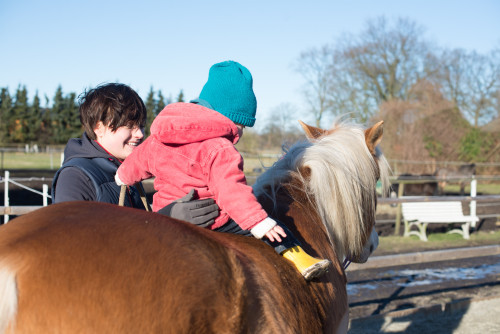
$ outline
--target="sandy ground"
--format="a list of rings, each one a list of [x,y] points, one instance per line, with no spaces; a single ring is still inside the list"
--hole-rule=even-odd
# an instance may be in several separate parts
[[[456,303],[455,305],[449,304],[449,308],[444,310],[439,306],[416,309],[405,312],[395,312],[383,315],[360,319],[352,320],[350,325],[349,334],[394,333],[405,333],[409,334],[426,333],[436,333],[445,334],[449,333],[460,334],[481,334],[500,333],[500,296],[495,297],[478,299]]]
[[[351,325],[348,333],[500,333],[500,250],[500,246],[495,246],[457,249],[453,260],[432,262],[433,258],[443,258],[439,251],[422,253],[433,253],[424,257],[421,263],[409,264],[401,264],[396,255],[392,256],[375,257],[369,260],[365,270],[360,266],[354,270],[347,270]],[[403,256],[410,259],[412,254],[407,254]],[[372,266],[368,265],[373,260]]]

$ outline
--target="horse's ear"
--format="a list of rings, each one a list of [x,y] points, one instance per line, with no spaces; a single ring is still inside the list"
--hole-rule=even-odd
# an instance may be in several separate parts
[[[299,122],[301,125],[304,131],[307,138],[312,139],[316,139],[320,137],[328,131],[315,127],[308,125],[303,122],[299,120]]]
[[[305,179],[309,179],[311,175],[311,168],[307,166],[302,166],[301,168],[300,166],[299,172],[302,176]]]
[[[372,154],[375,154],[375,148],[380,142],[382,138],[383,134],[383,121],[380,121],[370,128],[366,130],[365,131],[365,142],[369,149]]]

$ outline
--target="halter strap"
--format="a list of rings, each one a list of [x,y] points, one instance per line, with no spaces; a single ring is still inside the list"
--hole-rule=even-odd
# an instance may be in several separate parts
[[[345,258],[343,262],[343,267],[345,271],[350,264],[351,264],[351,260],[350,260],[347,258]]]
[[[136,187],[139,192],[146,211],[150,212],[152,211],[150,206],[147,200],[145,192],[141,182],[137,182],[139,183],[136,183]],[[125,195],[127,187],[126,185],[122,185],[120,191],[119,202],[119,206],[123,206],[124,204]]]

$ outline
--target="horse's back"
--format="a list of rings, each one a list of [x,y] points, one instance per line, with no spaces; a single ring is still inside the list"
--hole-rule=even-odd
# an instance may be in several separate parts
[[[6,272],[11,279],[6,284],[12,286],[12,279],[15,274],[17,312],[14,332],[95,332],[117,333],[160,332],[191,333],[277,332],[283,328],[304,328],[304,319],[291,320],[291,324],[284,323],[289,314],[276,314],[276,319],[284,318],[264,330],[270,315],[298,305],[287,305],[304,299],[300,292],[281,291],[276,286],[276,280],[294,276],[290,266],[263,260],[265,255],[278,257],[268,246],[259,244],[256,240],[211,232],[156,214],[104,204],[84,202],[75,202],[53,205],[16,219],[0,228],[0,271]],[[304,283],[290,278],[290,289]],[[255,265],[258,260],[262,262],[260,268]]]

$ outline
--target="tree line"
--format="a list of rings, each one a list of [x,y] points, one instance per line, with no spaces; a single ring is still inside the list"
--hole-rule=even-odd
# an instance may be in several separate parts
[[[61,85],[57,89],[51,101],[46,95],[43,103],[37,91],[31,101],[28,98],[29,94],[25,86],[19,85],[11,96],[8,87],[0,88],[0,147],[21,144],[37,145],[39,147],[51,145],[65,145],[70,138],[79,138],[85,129],[81,126],[78,101],[79,96],[74,92],[64,93]],[[264,126],[259,130],[247,128],[243,137],[238,144],[238,149],[244,154],[258,154],[265,150],[269,150],[275,153],[283,146],[295,142],[303,137],[300,130],[292,124],[298,124],[295,117],[296,111],[290,103],[285,103],[272,110],[272,115],[262,120]],[[161,90],[156,91],[151,87],[144,102],[147,110],[147,122],[145,128],[145,137],[149,136],[151,124],[158,113],[167,105],[173,102],[184,102],[184,94],[182,89],[174,100],[171,96],[165,97]]]
[[[81,124],[77,96],[75,92],[65,93],[60,85],[57,89],[49,107],[49,98],[45,96],[45,106],[42,106],[41,99],[37,91],[31,101],[27,100],[29,95],[26,87],[20,85],[11,96],[8,88],[0,88],[0,145],[35,143],[39,145],[49,145],[66,144],[69,138],[80,137],[83,131]],[[149,135],[149,128],[155,116],[168,104],[174,101],[171,96],[165,98],[161,91],[155,91],[152,86],[144,102],[148,112],[148,123],[146,127],[146,135]],[[175,101],[180,102],[184,101],[183,91],[181,90]]]
[[[75,92],[65,93],[60,85],[57,89],[51,102],[46,96],[43,107],[38,91],[30,102],[28,99],[28,92],[25,86],[18,86],[12,96],[7,88],[0,88],[0,145],[20,144],[57,145],[67,144],[68,139],[80,137],[84,130],[81,125],[79,112],[78,97]],[[248,152],[256,152],[260,149],[276,149],[286,142],[294,142],[301,137],[297,128],[291,121],[295,117],[296,111],[292,105],[285,103],[272,110],[272,116],[262,122],[266,124],[259,132],[248,128],[239,147]],[[144,102],[147,110],[147,121],[145,129],[145,137],[149,135],[151,124],[158,113],[167,105],[173,102],[184,102],[184,94],[182,89],[174,99],[171,95],[165,97],[161,90],[156,91],[151,87]]]

